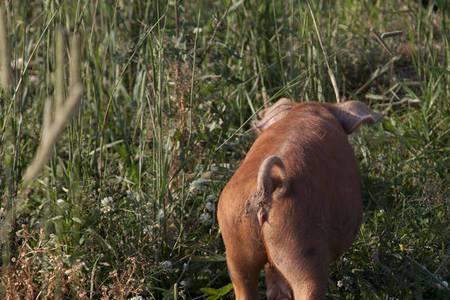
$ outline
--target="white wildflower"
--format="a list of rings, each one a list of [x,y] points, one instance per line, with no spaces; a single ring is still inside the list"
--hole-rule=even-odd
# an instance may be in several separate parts
[[[337,287],[340,288],[345,288],[343,289],[348,290],[349,286],[349,285],[351,282],[351,277],[347,276],[344,276],[342,279],[342,280],[337,281]]]
[[[65,201],[62,199],[57,199],[56,202],[57,205],[61,207],[63,207],[65,205]]]
[[[110,196],[106,197],[101,200],[101,207],[100,209],[102,213],[106,214],[112,211],[113,202],[113,198]]]
[[[193,30],[194,35],[195,34],[200,33],[202,32],[202,28],[198,27],[195,27]]]

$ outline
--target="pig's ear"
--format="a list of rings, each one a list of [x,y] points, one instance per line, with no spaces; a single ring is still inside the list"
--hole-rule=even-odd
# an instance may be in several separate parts
[[[340,123],[346,133],[350,134],[356,130],[362,124],[373,124],[377,122],[382,119],[383,115],[381,113],[375,112],[364,103],[357,101],[347,101],[342,103],[334,104],[326,104],[327,109],[331,112]]]
[[[254,121],[252,124],[253,129],[259,134],[266,129],[271,125],[285,117],[296,103],[286,98],[280,98],[276,103],[269,107],[263,110],[258,114],[260,119],[261,120]]]
[[[279,99],[278,98],[277,102],[272,105],[271,106],[264,109],[259,112],[258,115],[261,119],[269,112],[278,110],[289,109],[293,106],[294,102],[291,100],[287,98],[284,97]]]

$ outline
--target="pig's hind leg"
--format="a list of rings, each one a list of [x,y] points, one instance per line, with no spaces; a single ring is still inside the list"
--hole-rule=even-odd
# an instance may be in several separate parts
[[[267,291],[266,294],[268,300],[292,300],[293,298],[291,289],[289,285],[278,270],[273,266],[269,263],[267,263],[264,268],[265,272],[266,286]]]
[[[320,217],[313,215],[313,216],[302,213],[302,208],[296,209],[291,201],[296,201],[289,199],[280,199],[277,201],[273,201],[267,220],[262,227],[263,236],[268,259],[286,281],[292,290],[294,300],[318,299],[324,299],[328,283],[328,266],[330,261],[329,250],[325,228],[321,228],[321,221]]]

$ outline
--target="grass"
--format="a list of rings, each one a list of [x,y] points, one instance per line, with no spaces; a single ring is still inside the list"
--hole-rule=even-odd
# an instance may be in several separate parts
[[[282,96],[300,100],[336,101],[335,84],[340,98],[361,100],[387,115],[382,124],[362,130],[350,138],[361,167],[365,213],[363,226],[352,248],[331,269],[327,299],[448,299],[450,275],[450,187],[449,9],[445,1],[436,1],[436,11],[413,0],[379,1],[310,1],[310,7],[298,1],[119,1],[50,1],[6,2],[7,37],[12,68],[11,89],[3,92],[0,99],[0,168],[1,222],[8,225],[7,214],[21,198],[26,204],[14,217],[9,236],[2,240],[3,259],[0,290],[4,299],[29,298],[125,299],[141,296],[146,299],[232,298],[223,247],[215,217],[215,205],[221,189],[236,168],[254,139],[249,122],[258,109]],[[54,154],[40,175],[29,185],[23,185],[22,178],[39,145],[45,101],[68,94],[68,88],[57,89],[54,84],[56,79],[69,86],[69,70],[56,68],[55,41],[59,27],[66,31],[65,47],[74,32],[79,34],[81,43],[80,68],[84,92],[80,108],[54,147]],[[403,34],[387,37],[382,34],[398,30]],[[73,53],[66,51],[66,62],[70,62]]]

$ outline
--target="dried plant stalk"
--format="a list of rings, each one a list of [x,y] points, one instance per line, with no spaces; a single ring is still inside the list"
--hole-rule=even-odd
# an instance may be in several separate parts
[[[4,8],[0,6],[0,87],[6,91],[10,90],[11,80],[11,75],[9,55],[7,39],[6,20],[6,16]]]
[[[56,68],[55,72],[55,76],[54,80],[55,84],[54,96],[55,100],[55,112],[59,111],[63,105],[64,101],[64,68],[65,64],[64,47],[64,33],[62,28],[58,28],[56,35],[55,49],[56,63],[55,68]]]
[[[81,58],[80,49],[81,51],[80,44],[80,36],[78,33],[74,33],[72,37],[70,44],[71,49],[70,56],[69,80],[70,80],[69,88],[71,88],[77,83],[81,83],[81,71],[80,56]]]
[[[51,157],[53,148],[55,144],[70,120],[73,114],[78,110],[83,92],[80,71],[80,48],[79,37],[74,37],[71,43],[70,82],[69,95],[64,102],[64,83],[63,76],[57,76],[64,73],[64,66],[60,66],[64,61],[64,53],[63,34],[60,29],[58,32],[56,51],[57,61],[55,83],[55,98],[54,115],[52,119],[52,107],[50,98],[45,104],[43,120],[43,126],[41,136],[41,140],[35,156],[32,162],[28,167],[23,177],[24,184],[32,181],[39,173]]]
[[[81,84],[76,84],[70,91],[68,99],[60,109],[55,111],[54,121],[48,121],[51,119],[49,105],[46,104],[44,120],[44,127],[42,134],[42,138],[35,157],[32,162],[28,167],[23,178],[24,182],[28,182],[34,179],[51,157],[53,147],[60,136],[63,130],[66,126],[74,112],[78,109],[83,91]],[[45,128],[46,125],[49,128]]]
[[[0,92],[4,91],[7,95],[10,91],[11,85],[11,70],[8,47],[6,21],[6,16],[4,8],[0,3]],[[7,201],[6,206],[7,212],[4,218],[4,221],[0,223],[0,246],[2,258],[2,268],[0,271],[1,274],[5,269],[7,264],[9,264],[11,251],[11,241],[9,233],[11,232],[14,221],[15,213],[14,215],[13,197],[9,195],[6,197]]]

